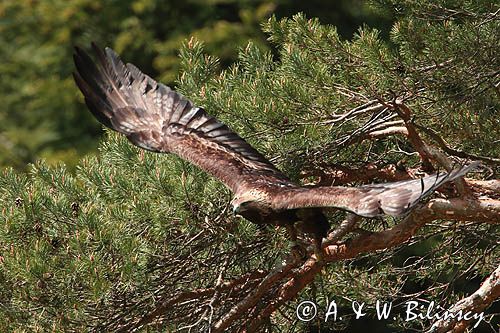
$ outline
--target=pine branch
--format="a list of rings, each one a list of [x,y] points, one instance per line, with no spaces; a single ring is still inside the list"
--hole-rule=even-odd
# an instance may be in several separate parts
[[[475,313],[479,313],[483,311],[487,308],[500,297],[500,264],[495,271],[483,282],[480,288],[470,295],[462,299],[448,309],[448,312],[453,313],[465,313],[470,312]],[[428,332],[431,333],[446,333],[444,332],[457,333],[464,332],[471,325],[471,320],[457,320],[457,318],[450,318],[446,319],[442,318],[434,323]]]
[[[406,218],[394,227],[384,231],[363,233],[354,239],[341,243],[331,244],[331,242],[325,242],[324,255],[323,261],[317,261],[314,256],[307,260],[277,291],[272,302],[263,309],[251,320],[249,325],[246,329],[247,333],[256,331],[268,317],[282,305],[295,298],[297,294],[313,281],[315,277],[327,263],[354,258],[362,253],[373,252],[384,249],[392,248],[402,244],[412,237],[421,228],[427,223],[437,219],[452,219],[458,221],[474,220],[478,222],[498,224],[500,213],[500,201],[496,200],[480,199],[473,201],[466,201],[462,199],[449,200],[433,199],[424,206],[416,209]],[[353,226],[356,220],[351,220],[352,224],[348,222],[349,228]],[[337,238],[335,230],[330,238]]]

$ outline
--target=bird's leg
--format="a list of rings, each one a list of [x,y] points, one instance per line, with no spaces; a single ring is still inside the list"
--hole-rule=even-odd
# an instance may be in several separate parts
[[[323,260],[322,238],[321,236],[317,236],[315,235],[314,239],[313,237],[314,252],[318,262]]]
[[[287,231],[289,235],[291,246],[291,254],[299,260],[304,260],[307,256],[307,251],[305,247],[300,244],[299,244],[297,236],[297,231],[294,225],[289,223],[286,227]]]
[[[320,209],[303,209],[297,211],[297,216],[299,220],[297,224],[297,228],[304,233],[312,237],[312,244],[314,247],[314,253],[318,261],[321,261],[323,257],[322,252],[322,244],[323,238],[327,237],[330,226],[327,218]]]

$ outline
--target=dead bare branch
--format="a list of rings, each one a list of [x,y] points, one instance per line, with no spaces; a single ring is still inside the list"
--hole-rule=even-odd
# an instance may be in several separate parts
[[[362,105],[357,107],[356,107],[342,114],[338,115],[332,115],[332,119],[321,123],[325,125],[335,123],[348,119],[352,119],[361,114],[377,111],[380,111],[386,107],[380,104],[375,100],[372,100]]]
[[[261,270],[257,270],[246,274],[238,278],[231,281],[218,283],[215,287],[195,290],[183,292],[169,298],[164,298],[160,300],[154,310],[145,315],[136,322],[129,323],[129,324],[121,328],[116,332],[129,332],[145,326],[161,316],[171,308],[177,304],[190,300],[197,300],[207,296],[212,296],[223,291],[234,290],[246,284],[250,281],[257,281],[265,276],[268,273]]]
[[[242,316],[245,312],[256,304],[266,292],[268,292],[271,286],[285,277],[292,269],[299,264],[293,256],[284,261],[284,263],[279,265],[268,274],[252,292],[237,304],[225,315],[218,321],[214,325],[212,333],[223,332],[238,318]]]

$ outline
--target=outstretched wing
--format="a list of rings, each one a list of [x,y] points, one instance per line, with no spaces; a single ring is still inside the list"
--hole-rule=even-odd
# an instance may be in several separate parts
[[[82,50],[77,47],[74,57],[77,71],[74,75],[75,81],[85,97],[85,102],[90,110],[99,121],[108,127],[126,135],[132,143],[142,148],[155,152],[174,153],[202,168],[221,180],[236,193],[241,185],[255,184],[256,180],[271,183],[286,183],[290,181],[264,157],[225,125],[210,115],[183,96],[144,74],[131,64],[124,64],[113,50],[107,48],[103,51],[93,44],[91,44],[97,58],[96,63]]]
[[[272,195],[268,197],[273,209],[294,209],[310,207],[334,207],[349,211],[361,216],[372,217],[385,214],[393,216],[400,216],[404,214],[421,200],[429,195],[441,185],[464,175],[479,164],[475,162],[467,166],[453,170],[452,172],[428,176],[420,179],[354,187],[334,187],[292,188],[279,191],[272,191]]]

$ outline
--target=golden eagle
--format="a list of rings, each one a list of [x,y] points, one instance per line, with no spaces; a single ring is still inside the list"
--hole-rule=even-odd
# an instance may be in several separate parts
[[[293,242],[296,237],[295,228],[312,235],[318,250],[329,229],[329,223],[323,212],[324,207],[334,207],[365,217],[373,217],[385,214],[392,216],[401,216],[440,185],[463,175],[473,168],[473,164],[450,172],[413,180],[355,187],[303,187],[294,183],[249,144],[225,125],[183,96],[144,74],[132,64],[124,64],[115,52],[109,48],[103,50],[92,44],[97,59],[96,63],[81,48],[76,48],[74,59],[77,71],[74,75],[75,81],[85,97],[86,104],[95,117],[106,126],[125,135],[135,145],[150,151],[164,153],[173,153],[205,170],[219,179],[235,193],[232,202],[233,212],[256,224],[271,224],[288,227]]]

